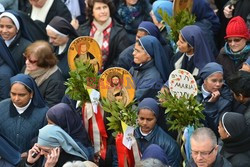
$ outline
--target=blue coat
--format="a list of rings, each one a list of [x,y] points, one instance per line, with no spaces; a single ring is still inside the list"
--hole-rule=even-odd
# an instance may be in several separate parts
[[[137,100],[140,101],[146,97],[148,97],[157,98],[154,96],[156,96],[158,92],[161,88],[164,83],[162,78],[160,74],[156,68],[154,62],[154,60],[152,60],[141,66],[137,66],[134,64],[129,71],[131,74],[136,87],[136,95],[135,95]]]
[[[16,111],[16,109],[13,105],[11,99],[7,99],[0,102],[0,109],[1,107],[0,113],[1,117],[0,118],[0,133],[7,137],[8,138],[15,144],[20,147],[20,152],[24,152],[29,150],[31,147],[31,140],[37,136],[38,134],[39,129],[43,127],[45,125],[46,121],[46,113],[48,109],[47,107],[40,108],[34,107],[32,103],[30,105],[26,110],[24,113],[20,114]]]
[[[171,167],[178,167],[180,166],[181,158],[180,149],[176,141],[166,133],[157,125],[156,125],[150,134],[145,137],[140,133],[139,127],[136,128],[134,134],[135,137],[137,141],[140,152],[143,154],[143,153],[147,147],[151,144],[156,144],[160,146],[165,152],[167,156],[168,160],[169,163]]]
[[[233,98],[232,94],[228,86],[224,84],[220,90],[220,95],[219,99],[215,102],[208,102],[208,101],[211,96],[208,96],[205,100],[203,97],[202,93],[198,94],[197,96],[197,100],[202,103],[203,103],[205,108],[203,111],[204,116],[205,114],[205,119],[203,122],[203,124],[207,127],[211,128],[215,133],[218,137],[219,136],[218,129],[220,115],[225,112],[231,112],[232,108],[232,104]]]

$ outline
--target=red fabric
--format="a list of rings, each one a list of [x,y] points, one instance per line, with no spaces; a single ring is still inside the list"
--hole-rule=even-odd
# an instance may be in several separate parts
[[[123,134],[118,134],[116,137],[116,145],[118,160],[118,165],[119,167],[123,167],[127,166],[130,167],[134,167],[135,163],[132,149],[130,150],[125,147],[122,142],[123,138]],[[125,165],[126,164],[128,165]]]
[[[94,112],[94,114],[97,124],[100,134],[101,138],[101,148],[100,152],[101,154],[101,158],[104,159],[106,158],[107,142],[107,135],[103,119],[101,112],[101,108],[99,104],[98,106],[98,111],[96,115]],[[87,119],[88,123],[88,134],[93,145],[94,143],[93,126],[92,118],[88,120]],[[86,118],[84,118],[85,106],[83,103],[82,110],[82,117],[83,121],[87,121],[86,120]]]
[[[239,16],[235,17],[233,17],[229,22],[226,29],[226,37],[224,38],[235,37],[240,37],[244,38],[249,39],[249,31],[245,22],[243,18]]]
[[[103,119],[101,112],[101,108],[99,104],[97,109],[98,109],[97,115],[96,113],[95,115],[98,127],[100,132],[101,138],[101,148],[100,152],[101,154],[101,158],[104,160],[106,158],[107,142],[107,135]]]

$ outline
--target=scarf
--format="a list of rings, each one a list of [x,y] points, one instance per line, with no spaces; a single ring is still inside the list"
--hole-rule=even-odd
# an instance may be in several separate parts
[[[112,26],[112,20],[110,17],[104,24],[100,25],[97,21],[93,20],[90,32],[90,36],[94,38],[96,40],[100,47],[102,52],[102,60],[103,64],[101,68],[101,72],[103,69],[104,65],[108,58],[109,52],[109,44],[110,34]]]
[[[118,7],[118,13],[119,17],[121,20],[125,25],[125,29],[129,28],[129,23],[130,25],[141,13],[142,9],[142,5],[139,0],[139,2],[132,6],[127,6],[125,3],[121,3]],[[127,29],[129,30],[131,29]]]
[[[58,66],[56,65],[51,68],[41,68],[35,71],[27,71],[29,70],[25,69],[25,74],[27,74],[31,76],[35,81],[38,87],[46,80],[55,72],[58,70]]]
[[[229,43],[225,43],[225,46],[224,46],[226,54],[230,57],[229,58],[233,60],[235,64],[239,64],[237,63],[245,61],[248,57],[248,53],[250,52],[250,44],[247,44],[241,51],[237,52],[233,52],[230,48],[228,44]]]

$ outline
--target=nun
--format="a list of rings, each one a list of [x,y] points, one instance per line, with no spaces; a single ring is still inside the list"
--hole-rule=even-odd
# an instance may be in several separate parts
[[[9,98],[10,86],[10,78],[15,75],[19,72],[19,70],[10,52],[3,39],[1,37],[0,39],[0,51],[1,49],[0,56],[0,101],[5,100],[3,99]]]
[[[232,166],[243,167],[248,166],[250,163],[250,136],[249,132],[244,115],[243,115],[239,113],[231,112],[227,112],[222,115],[221,115],[219,123],[218,129],[220,136],[220,137],[223,142],[222,148],[220,152],[223,157],[224,157],[231,162]]]
[[[141,161],[142,159],[141,163],[146,165],[147,162],[147,164],[156,160],[160,161],[161,163],[161,165],[157,165],[159,167],[159,166],[162,167],[168,167],[169,163],[168,164],[168,159],[164,151],[159,145],[155,144],[150,144],[152,145],[149,145],[142,155]],[[153,164],[151,165],[153,166]],[[154,164],[155,165],[157,164]]]
[[[177,42],[177,46],[179,51],[177,52],[171,61],[171,66],[172,70],[179,69],[184,69],[188,71],[195,77],[197,76],[199,72],[207,63],[215,61],[214,60],[214,56],[208,44],[202,31],[198,26],[194,25],[189,25],[181,29],[179,34],[179,38]]]
[[[38,141],[29,151],[27,160],[20,165],[24,167],[28,165],[33,166],[42,166],[43,163],[45,167],[46,166],[52,166],[59,167],[63,166],[66,162],[79,160],[82,161],[88,160],[88,158],[85,152],[83,151],[69,134],[64,131],[63,129],[56,125],[50,124],[48,124],[41,129],[39,130]]]
[[[161,34],[160,31],[156,25],[149,21],[142,21],[138,27],[136,36],[136,40],[137,40],[142,37],[147,35],[151,35],[157,38],[161,44],[165,52],[169,58],[169,61],[173,55],[173,52],[170,46],[169,42],[164,39]],[[118,66],[124,68],[128,70],[131,68],[131,64],[133,61],[133,55],[132,55],[135,44],[133,44],[121,52],[119,56],[118,62]]]
[[[10,96],[11,98],[6,99],[0,102],[0,109],[1,107],[0,113],[1,117],[0,118],[0,133],[1,133],[8,138],[15,144],[20,148],[21,153],[28,151],[31,147],[31,140],[38,136],[38,130],[46,124],[46,113],[48,108],[45,104],[45,102],[42,97],[36,84],[33,79],[29,76],[24,74],[18,74],[10,79],[11,85]]]
[[[138,108],[138,113],[137,117],[139,126],[135,129],[134,134],[135,137],[140,151],[143,155],[147,148],[152,144],[156,144],[163,149],[166,157],[168,157],[168,162],[170,166],[174,167],[178,167],[180,166],[181,158],[180,149],[176,141],[159,127],[156,123],[159,116],[159,108],[156,100],[152,98],[145,98],[139,103]]]
[[[205,126],[212,129],[217,136],[219,136],[218,132],[218,128],[219,118],[222,113],[226,112],[231,111],[233,98],[232,94],[228,86],[224,83],[223,76],[223,71],[222,66],[217,63],[213,62],[206,64],[200,71],[200,72],[199,76],[200,78],[197,82],[199,88],[200,86],[200,92],[197,96],[197,100],[202,103],[204,104],[205,110],[204,108],[203,113],[205,116],[205,120],[202,121]]]
[[[49,109],[46,115],[48,123],[50,124],[54,124],[60,127],[72,137],[79,146],[87,155],[89,159],[93,159],[93,148],[90,141],[88,137],[88,135],[84,127],[83,126],[80,115],[70,107],[70,105],[63,103],[59,103]]]
[[[168,77],[170,73],[169,64],[169,59],[162,46],[158,39],[150,35],[147,35],[137,40],[135,44],[133,53],[134,59],[134,63],[133,61],[132,66],[129,70],[133,78],[136,88],[136,99],[139,101],[146,97],[150,97],[155,98],[155,97],[165,81],[167,81]]]
[[[69,79],[69,67],[67,59],[68,59],[67,55],[69,46],[73,40],[79,36],[76,31],[69,22],[65,19],[59,16],[55,16],[46,27],[47,34],[49,38],[49,42],[54,46],[54,50],[57,57],[59,61],[58,60],[58,64],[57,64],[61,71],[65,80],[67,80],[68,77]]]
[[[24,27],[22,23],[21,19],[17,13],[13,11],[4,11],[0,16],[0,34],[5,43],[10,51],[17,65],[19,70],[21,70],[23,67],[25,63],[25,59],[23,55],[24,52],[26,48],[31,42],[27,35],[25,34]]]

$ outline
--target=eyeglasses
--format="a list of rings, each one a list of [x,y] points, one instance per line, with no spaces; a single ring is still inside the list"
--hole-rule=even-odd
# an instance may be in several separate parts
[[[23,54],[23,55],[26,59],[27,60],[32,64],[34,64],[38,62],[38,60],[31,60],[28,55],[27,57],[26,54]]]
[[[214,151],[215,147],[213,147],[211,151],[207,152],[205,152],[195,151],[191,150],[192,155],[197,156],[198,156],[199,153],[201,155],[199,156],[206,157],[212,153]]]
[[[240,42],[243,38],[236,38],[234,39],[229,39],[225,40],[229,43],[233,43],[232,42],[236,43]]]

